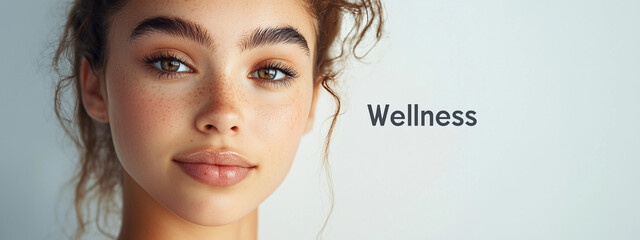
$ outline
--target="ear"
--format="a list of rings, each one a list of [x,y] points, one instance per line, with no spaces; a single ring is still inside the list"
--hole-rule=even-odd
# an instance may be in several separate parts
[[[99,122],[108,123],[109,121],[106,98],[106,90],[104,84],[100,80],[100,78],[86,59],[84,57],[81,64],[80,74],[81,88],[82,102],[85,110],[90,117]]]
[[[318,96],[319,94],[319,90],[321,87],[320,81],[320,77],[319,76],[314,85],[312,100],[311,107],[307,121],[304,132],[305,134],[309,132],[312,128],[314,123],[315,111],[317,103]]]

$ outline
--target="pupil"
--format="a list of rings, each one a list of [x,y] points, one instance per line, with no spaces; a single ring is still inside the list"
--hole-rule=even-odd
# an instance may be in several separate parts
[[[179,68],[180,63],[178,61],[170,60],[164,60],[161,62],[163,69],[163,70],[170,71],[174,72],[178,70]]]
[[[259,77],[265,79],[274,79],[276,74],[276,70],[272,69],[261,69],[258,73]]]

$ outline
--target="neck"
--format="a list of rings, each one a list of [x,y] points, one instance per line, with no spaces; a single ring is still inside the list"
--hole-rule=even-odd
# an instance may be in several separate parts
[[[122,224],[118,240],[141,239],[139,240],[150,239],[158,240],[167,239],[191,239],[195,240],[218,239],[251,240],[257,240],[257,209],[235,222],[222,226],[214,226],[216,227],[198,225],[181,218],[159,203],[137,184],[128,174],[124,173],[123,190],[123,205]]]

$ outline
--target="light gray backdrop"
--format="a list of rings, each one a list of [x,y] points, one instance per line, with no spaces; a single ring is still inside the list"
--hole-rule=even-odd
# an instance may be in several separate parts
[[[464,0],[428,1],[387,1],[387,30],[384,39],[365,64],[355,63],[344,76],[345,111],[336,130],[331,156],[336,203],[334,213],[325,232],[326,239],[638,239],[640,235],[639,119],[640,41],[640,1],[553,0],[489,1]],[[55,76],[48,69],[52,48],[63,20],[63,1],[5,1],[0,9],[0,70],[2,81],[0,92],[0,239],[64,239],[63,226],[73,227],[72,215],[64,217],[71,205],[69,191],[61,193],[62,186],[73,171],[73,150],[58,126],[52,111],[52,83]],[[303,139],[291,173],[282,185],[260,208],[260,239],[313,239],[323,222],[328,208],[328,192],[320,169],[323,135],[329,123],[323,119],[333,111],[331,99],[325,94],[318,109],[319,118],[315,130]],[[405,109],[407,104],[418,104],[422,110],[476,110],[477,126],[445,127],[371,127],[366,104],[391,104],[392,109]]]

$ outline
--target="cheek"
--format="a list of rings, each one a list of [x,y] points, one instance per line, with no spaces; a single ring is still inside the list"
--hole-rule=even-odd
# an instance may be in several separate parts
[[[124,132],[138,133],[141,134],[133,137],[152,136],[157,133],[158,128],[172,129],[174,124],[171,117],[179,116],[173,106],[173,99],[160,92],[154,91],[154,88],[148,89],[141,87],[137,87],[132,84],[132,86],[120,88],[112,93],[113,99],[110,103],[110,110],[113,116],[115,125]]]
[[[284,99],[279,100],[278,103],[270,104],[257,104],[254,114],[256,118],[251,122],[251,126],[254,130],[255,136],[260,144],[266,156],[273,156],[272,162],[282,169],[287,169],[292,162],[302,135],[303,135],[310,109],[311,101],[311,91],[298,89]]]
[[[299,100],[293,100],[293,101],[287,104],[275,105],[263,105],[256,109],[257,120],[253,122],[253,127],[258,130],[259,137],[266,140],[269,139],[273,139],[269,142],[290,138],[299,135],[304,125],[305,120],[306,120],[304,116],[309,114],[305,104]]]
[[[109,115],[112,134],[117,153],[125,168],[136,165],[150,166],[145,161],[160,158],[162,153],[156,150],[161,149],[170,149],[170,143],[162,139],[175,139],[179,137],[180,123],[185,114],[179,111],[185,111],[179,104],[182,100],[168,92],[164,92],[159,86],[155,86],[138,78],[134,72],[120,71],[115,71],[108,77]],[[120,66],[113,69],[125,69]]]

